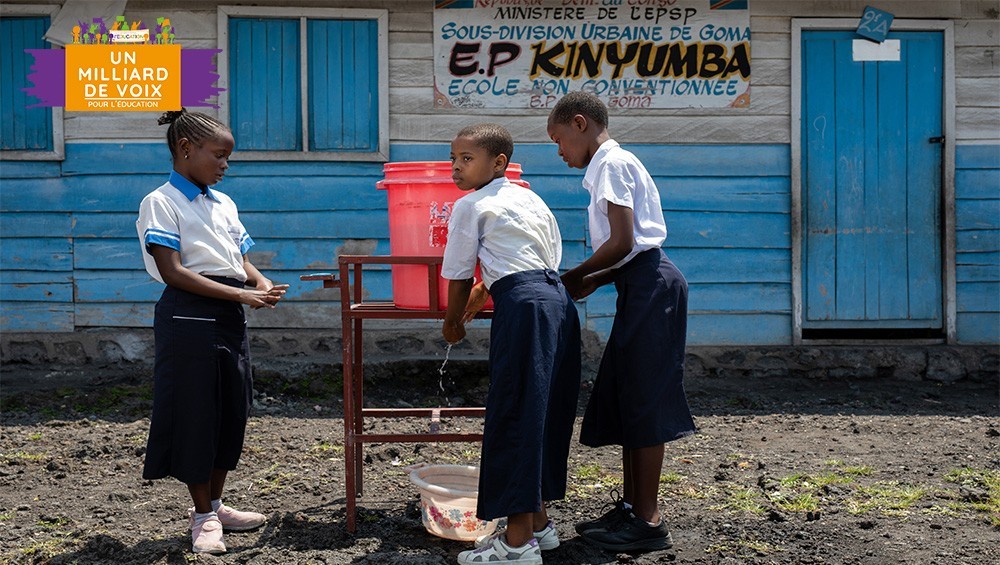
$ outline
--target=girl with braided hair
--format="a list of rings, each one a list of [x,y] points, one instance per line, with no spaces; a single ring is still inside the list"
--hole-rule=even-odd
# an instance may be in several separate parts
[[[174,167],[167,182],[146,196],[140,204],[137,226],[147,272],[166,286],[155,308],[154,323],[155,348],[153,409],[142,478],[157,479],[172,476],[186,484],[194,505],[188,512],[193,552],[224,553],[223,529],[239,531],[257,528],[267,520],[263,514],[238,511],[221,503],[227,473],[235,468],[241,454],[252,395],[249,347],[243,304],[256,308],[274,308],[289,286],[273,284],[248,260],[246,253],[254,243],[239,220],[237,208],[229,197],[211,187],[224,177],[235,141],[228,127],[209,115],[183,110],[162,114],[159,125],[169,124],[166,136]]]

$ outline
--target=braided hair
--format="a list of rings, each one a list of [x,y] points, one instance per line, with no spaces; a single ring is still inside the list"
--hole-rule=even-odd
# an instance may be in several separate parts
[[[185,137],[195,145],[201,145],[203,140],[212,139],[223,133],[229,133],[229,128],[218,120],[206,114],[199,112],[189,112],[183,108],[178,111],[169,111],[162,114],[158,119],[158,125],[170,124],[166,136],[167,141],[172,157],[177,158],[175,153],[177,142]]]

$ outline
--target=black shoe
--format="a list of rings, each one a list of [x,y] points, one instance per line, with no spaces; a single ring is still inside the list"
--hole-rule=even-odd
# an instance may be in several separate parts
[[[612,527],[626,517],[629,511],[624,508],[624,502],[617,494],[617,490],[612,490],[610,494],[613,502],[613,507],[597,519],[579,523],[575,527],[578,534],[582,535],[588,531],[599,530],[606,530]]]
[[[630,510],[626,516],[606,530],[590,530],[582,535],[586,541],[601,548],[612,551],[650,551],[667,549],[672,546],[672,539],[664,521],[661,518],[659,526],[652,526],[644,520],[634,515]]]

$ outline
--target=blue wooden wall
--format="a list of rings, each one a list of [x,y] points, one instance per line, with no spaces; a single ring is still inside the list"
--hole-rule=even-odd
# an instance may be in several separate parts
[[[626,146],[648,167],[660,190],[668,231],[666,252],[689,280],[689,344],[786,344],[791,342],[791,269],[789,149],[784,145],[723,146],[717,145],[652,145]],[[585,251],[587,193],[581,188],[582,170],[570,170],[556,156],[554,144],[517,147],[513,161],[522,163],[529,181],[556,212],[564,240],[568,266],[577,264]],[[606,336],[612,325],[616,296],[613,286],[606,286],[586,300],[587,326]]]
[[[142,327],[151,325],[152,307],[162,288],[144,272],[134,226],[139,200],[165,180],[171,164],[164,144],[67,144],[65,162],[0,162],[0,331],[67,331],[89,327]],[[668,227],[667,252],[690,282],[690,344],[791,344],[790,156],[787,144],[739,146],[701,145],[629,146],[649,168],[660,188]],[[254,240],[253,260],[269,277],[292,285],[282,316],[272,317],[273,327],[321,326],[310,313],[334,308],[335,293],[297,280],[301,274],[334,269],[338,252],[388,254],[388,224],[385,193],[374,188],[382,174],[380,163],[234,162],[220,189],[233,197]],[[961,342],[997,342],[1000,236],[998,232],[998,154],[996,145],[958,148],[958,327]],[[580,186],[582,171],[565,168],[551,144],[518,144],[513,159],[524,167],[525,177],[554,210],[564,237],[564,268],[574,266],[586,256],[586,195]],[[583,308],[588,326],[606,337],[614,311],[614,291],[609,286],[590,297]],[[391,148],[392,161],[446,160],[448,152],[445,144],[396,145]],[[387,270],[366,275],[365,287],[371,298],[390,298],[392,284]]]
[[[958,341],[964,343],[1000,343],[1000,145],[968,145],[958,146],[956,154],[956,266],[957,310],[956,328]]]

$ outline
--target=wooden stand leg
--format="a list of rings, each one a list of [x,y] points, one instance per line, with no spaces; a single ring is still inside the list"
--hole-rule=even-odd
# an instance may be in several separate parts
[[[351,312],[349,265],[342,261],[339,266],[342,325],[342,366],[344,394],[343,403],[343,413],[345,430],[344,459],[345,483],[345,499],[346,529],[349,534],[356,533],[356,510],[357,488],[355,474],[357,470],[356,461],[355,422],[356,414],[360,414],[361,407],[355,405],[353,388],[354,378],[354,369],[356,365],[354,337],[354,321]]]
[[[354,398],[352,403],[354,407],[354,434],[359,435],[364,433],[362,412],[363,408],[363,343],[362,320],[356,320],[354,340],[354,353],[353,360],[354,364],[353,379],[354,388],[353,392]],[[363,496],[363,443],[357,442],[355,446],[354,459],[357,496]]]
[[[345,316],[344,337],[342,352],[343,352],[344,411],[345,436],[344,449],[344,463],[346,494],[345,498],[347,531],[352,534],[356,532],[356,508],[357,486],[355,474],[357,469],[355,464],[356,460],[355,432],[354,428],[355,414],[359,409],[354,404],[355,397],[353,391],[354,371],[353,346],[352,341],[353,333],[350,328],[351,322]]]
[[[346,528],[348,533],[353,534],[356,532],[356,503],[357,493],[354,478],[354,468],[351,462],[354,456],[355,448],[353,438],[348,438],[345,442],[345,478],[346,488],[345,507],[347,527]]]

